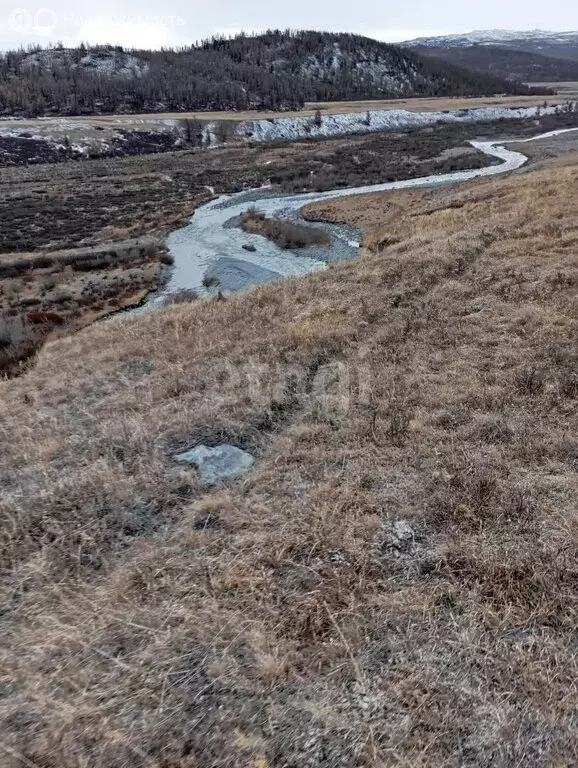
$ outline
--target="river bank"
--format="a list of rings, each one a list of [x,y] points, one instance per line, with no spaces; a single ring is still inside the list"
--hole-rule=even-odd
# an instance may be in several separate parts
[[[499,121],[519,121],[557,115],[565,111],[569,113],[576,109],[573,101],[554,96],[543,102],[543,95],[489,99],[426,99],[420,111],[418,99],[412,109],[411,99],[392,102],[385,108],[370,102],[362,112],[360,105],[340,113],[334,109],[321,107],[313,113],[309,110],[291,114],[271,113],[266,117],[253,113],[237,113],[223,118],[218,114],[114,115],[98,117],[78,117],[0,120],[0,167],[80,161],[191,150],[196,147],[209,148],[243,142],[293,141],[303,139],[330,138],[365,133],[405,131],[443,124],[466,124]]]
[[[208,281],[229,291],[244,290],[259,284],[322,269],[330,262],[355,257],[360,241],[360,231],[352,227],[316,220],[330,237],[330,246],[314,246],[291,253],[260,236],[243,231],[239,225],[240,217],[252,207],[270,217],[283,220],[298,220],[305,223],[300,211],[305,206],[346,196],[351,197],[376,192],[452,184],[511,172],[523,166],[528,158],[521,152],[508,147],[514,143],[520,148],[526,143],[553,138],[578,129],[561,129],[520,140],[492,141],[471,141],[472,145],[478,152],[498,160],[501,164],[362,187],[292,195],[275,195],[269,189],[253,190],[229,196],[222,196],[198,208],[187,226],[170,234],[167,239],[167,249],[174,262],[173,271],[165,288],[151,296],[150,306],[161,306],[170,294],[185,290],[208,296],[215,292],[213,287],[207,287]]]

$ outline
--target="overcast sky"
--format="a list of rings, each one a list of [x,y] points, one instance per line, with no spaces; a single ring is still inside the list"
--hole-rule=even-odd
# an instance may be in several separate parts
[[[259,31],[269,28],[318,29],[361,33],[384,41],[396,42],[420,36],[466,32],[476,29],[525,29],[578,30],[578,0],[484,0],[476,4],[465,0],[345,0],[281,0],[206,0],[194,3],[189,0],[62,0],[0,0],[0,51],[34,43],[63,42],[68,45],[80,42],[120,44],[129,47],[148,48],[185,45],[219,33],[229,34],[241,31]]]

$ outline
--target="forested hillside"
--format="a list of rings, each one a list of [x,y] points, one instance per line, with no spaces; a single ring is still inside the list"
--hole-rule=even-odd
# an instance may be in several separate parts
[[[538,53],[507,48],[495,45],[481,45],[477,44],[469,47],[422,47],[414,49],[418,54],[435,58],[457,66],[466,67],[481,73],[514,80],[530,82],[569,81],[578,80],[578,60],[574,61],[567,58],[556,58]]]
[[[495,93],[525,93],[526,87],[497,77],[473,72],[360,36],[307,31],[297,32],[272,31],[261,35],[213,39],[184,49],[155,51],[137,50],[126,51],[119,47],[34,49],[7,53],[0,57],[0,114],[34,116],[49,114],[69,115],[118,112],[152,112],[198,110],[290,109],[301,106],[304,102],[398,97],[487,95]]]

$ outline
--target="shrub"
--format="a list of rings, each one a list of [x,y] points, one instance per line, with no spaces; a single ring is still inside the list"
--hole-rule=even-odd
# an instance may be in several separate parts
[[[53,298],[54,303],[63,304],[69,302],[73,298],[73,294],[68,288],[60,287],[54,291]]]
[[[538,394],[543,390],[545,382],[545,374],[544,370],[533,366],[527,366],[516,371],[513,379],[515,388],[519,394],[530,396]]]
[[[166,252],[162,252],[159,257],[160,263],[165,265],[170,266],[174,265],[174,258],[172,254]]]
[[[264,213],[250,209],[241,215],[241,225],[244,230],[250,233],[262,235],[283,249],[297,249],[315,245],[329,245],[331,241],[330,237],[324,230],[288,221],[276,219],[267,219]]]

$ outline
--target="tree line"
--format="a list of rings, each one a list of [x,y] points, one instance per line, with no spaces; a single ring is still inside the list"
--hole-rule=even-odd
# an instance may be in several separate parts
[[[117,46],[81,46],[69,50],[57,45],[49,49],[33,48],[5,53],[0,56],[0,114],[30,116],[55,114],[74,115],[125,112],[146,112],[267,109],[276,110],[300,108],[305,101],[330,101],[417,96],[477,96],[498,93],[528,93],[528,87],[423,57],[418,54],[356,35],[287,30],[272,31],[259,35],[239,35],[232,38],[216,37],[181,49],[127,50]]]

